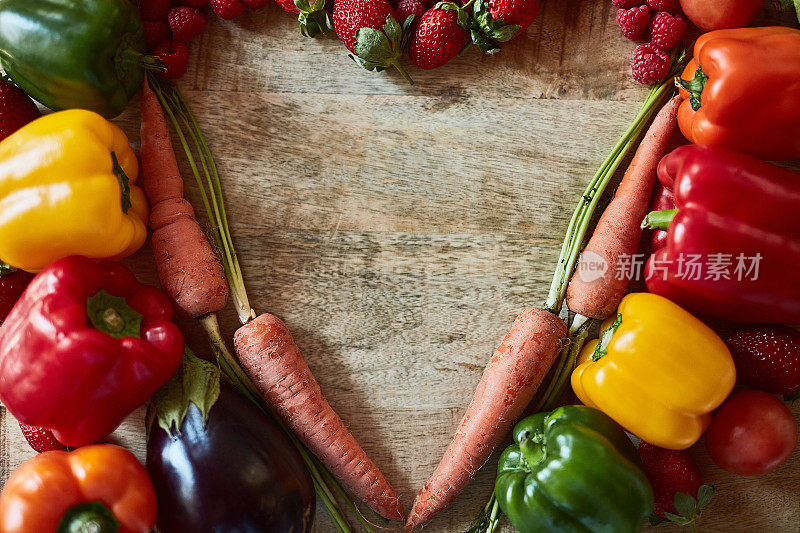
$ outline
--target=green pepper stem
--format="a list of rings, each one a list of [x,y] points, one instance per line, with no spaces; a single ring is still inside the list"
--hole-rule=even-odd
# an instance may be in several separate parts
[[[608,354],[608,348],[614,335],[622,323],[622,314],[619,313],[611,326],[602,332],[600,337],[600,341],[591,357],[592,361],[597,361]]]
[[[120,528],[120,524],[111,511],[101,501],[95,501],[76,505],[68,509],[63,516],[55,533],[80,533],[84,532],[101,533],[116,533]]]
[[[677,87],[686,90],[689,94],[689,99],[693,110],[695,111],[699,110],[702,104],[701,97],[703,90],[708,79],[708,77],[699,66],[698,66],[691,80],[686,80],[680,77],[675,77],[674,82]]]
[[[641,229],[652,229],[667,230],[672,220],[679,210],[673,209],[671,210],[666,210],[652,211],[646,215],[641,224]]]

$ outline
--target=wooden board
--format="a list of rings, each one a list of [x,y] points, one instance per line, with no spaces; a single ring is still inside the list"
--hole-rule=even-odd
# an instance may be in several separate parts
[[[181,85],[212,145],[220,166],[234,235],[254,308],[275,313],[286,321],[334,408],[398,490],[406,506],[438,462],[470,398],[487,359],[521,308],[543,303],[570,213],[584,186],[633,117],[648,90],[631,81],[629,66],[634,44],[620,36],[609,1],[550,0],[530,30],[492,58],[470,49],[442,69],[427,73],[407,65],[417,84],[410,88],[395,71],[377,75],[357,68],[336,38],[302,39],[292,18],[273,6],[230,23],[213,19],[201,41],[192,45],[192,67]],[[800,453],[770,475],[739,479],[712,466],[701,445],[695,453],[708,480],[720,491],[702,523],[705,531],[799,531]],[[455,503],[428,526],[427,531],[461,532],[490,494],[494,458]],[[9,412],[0,408],[0,480],[32,455]],[[140,409],[113,435],[143,458],[143,415]],[[155,281],[148,249],[129,260],[144,280]],[[134,142],[139,138],[135,103],[119,121]],[[320,507],[315,528],[316,532],[334,531],[330,521]],[[222,315],[225,332],[232,335],[237,320],[229,309]],[[199,353],[208,352],[196,330],[190,336]],[[194,187],[187,181],[194,205],[201,207]]]

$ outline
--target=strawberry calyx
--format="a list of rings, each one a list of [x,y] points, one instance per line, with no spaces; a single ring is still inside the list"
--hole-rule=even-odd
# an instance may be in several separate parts
[[[17,271],[17,269],[4,262],[0,261],[0,276],[3,276],[10,275]]]
[[[696,499],[689,494],[682,492],[675,493],[674,498],[674,504],[677,514],[664,512],[664,519],[653,513],[649,519],[651,525],[657,525],[666,520],[682,526],[690,526],[692,531],[697,531],[696,523],[702,511],[710,502],[715,492],[715,486],[704,484],[699,487]]]
[[[310,37],[314,37],[333,29],[333,24],[331,16],[325,8],[325,0],[314,0],[312,4],[307,0],[294,0],[294,4],[300,12],[297,19],[300,23],[300,32],[303,36]]]
[[[404,40],[404,33],[403,28],[391,15],[387,15],[386,22],[380,30],[367,27],[358,28],[356,35],[356,41],[353,46],[354,53],[349,56],[364,69],[371,71],[381,71],[394,66],[412,86],[414,82],[400,64],[399,60]]]
[[[500,50],[499,43],[510,41],[519,33],[521,26],[517,24],[506,24],[502,18],[498,19],[494,19],[489,10],[488,0],[474,0],[472,20],[473,18],[473,23],[469,29],[472,41],[475,44],[484,52],[490,54],[496,53]]]

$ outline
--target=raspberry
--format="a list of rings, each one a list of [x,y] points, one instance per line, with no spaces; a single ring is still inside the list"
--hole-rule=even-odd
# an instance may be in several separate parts
[[[650,16],[650,12],[647,6],[643,5],[629,9],[619,9],[616,15],[616,19],[625,37],[632,40],[636,39],[641,36],[647,27]]]
[[[138,5],[140,16],[143,21],[165,21],[171,6],[171,0],[138,0]]]
[[[206,27],[206,19],[202,12],[194,8],[186,6],[181,6],[170,9],[168,16],[169,25],[172,31],[173,40],[187,43],[204,32]]]
[[[271,0],[241,0],[247,8],[252,10],[259,9],[266,6]]]
[[[206,6],[209,4],[209,0],[178,0],[177,4],[197,8],[201,8]]]
[[[681,9],[680,7],[679,0],[645,0],[650,9],[657,12],[661,12],[663,11],[674,14],[680,13]]]
[[[682,39],[686,29],[686,25],[682,17],[679,14],[674,16],[667,12],[658,12],[653,15],[649,24],[651,38],[651,42],[662,50],[669,50],[675,47]]]
[[[213,11],[221,18],[227,20],[235,19],[243,15],[246,9],[245,5],[239,0],[210,0]]]
[[[23,435],[34,450],[40,453],[53,450],[65,450],[68,448],[60,442],[54,437],[53,432],[49,429],[31,426],[29,426],[20,422],[19,425]]]
[[[669,70],[670,64],[670,59],[667,54],[651,43],[643,43],[636,47],[633,55],[632,70],[633,79],[642,84],[652,84],[658,82],[666,76]]]
[[[177,79],[181,77],[186,73],[188,66],[188,50],[185,43],[169,40],[163,42],[153,51],[153,55],[162,60],[167,65],[167,71],[161,74],[167,78],[172,79]]]
[[[143,24],[145,31],[146,42],[148,50],[152,50],[162,43],[170,38],[170,30],[169,26],[166,22],[160,21],[155,22],[151,21],[143,21]]]
[[[627,9],[639,6],[644,4],[644,0],[612,0],[612,5],[619,8]]]

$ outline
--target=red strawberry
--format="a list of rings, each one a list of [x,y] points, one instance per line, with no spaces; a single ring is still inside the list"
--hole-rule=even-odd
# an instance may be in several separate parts
[[[714,490],[713,486],[705,485],[699,468],[687,450],[669,450],[641,441],[638,450],[644,471],[653,488],[655,505],[654,512],[658,517],[684,525],[693,523],[710,500]]]
[[[633,40],[638,39],[647,28],[650,17],[650,10],[644,5],[636,7],[629,9],[618,9],[616,16],[616,20],[621,29],[623,35],[627,38]]]
[[[738,376],[743,382],[757,389],[774,394],[794,395],[800,391],[800,332],[787,326],[779,325],[748,325],[736,330],[727,338],[726,343],[733,356]]]
[[[403,43],[403,30],[398,21],[394,10],[387,0],[335,0],[333,8],[333,25],[338,37],[353,54],[353,58],[359,65],[368,70],[383,70],[392,66],[398,69],[409,83],[413,83],[400,64],[399,59]]]
[[[143,21],[144,26],[147,48],[150,52],[163,42],[170,39],[170,27],[166,22],[162,21],[153,22],[151,21]]]
[[[166,20],[167,14],[171,7],[171,0],[138,0],[138,7],[141,19],[145,21],[162,21]]]
[[[654,14],[650,22],[650,30],[651,42],[662,50],[670,50],[680,43],[686,30],[686,25],[682,17],[679,14],[674,16],[666,12],[659,12]]]
[[[160,44],[152,53],[167,65],[167,71],[161,74],[169,79],[176,79],[180,78],[186,73],[188,66],[188,50],[185,44],[181,42],[167,40]]]
[[[285,11],[289,13],[299,15],[300,11],[295,4],[293,0],[275,0],[278,5]]]
[[[226,20],[230,20],[238,18],[243,15],[246,10],[245,5],[239,0],[210,0],[210,3],[215,14],[221,18]]]
[[[297,15],[301,26],[300,31],[305,36],[312,37],[324,33],[333,28],[333,23],[330,15],[325,8],[326,0],[313,0],[313,4],[306,0],[297,0],[296,4],[294,0],[275,0],[278,5],[286,12]]]
[[[638,82],[644,84],[653,84],[663,79],[667,74],[669,70],[671,62],[670,57],[652,43],[643,43],[636,47],[633,57],[632,68],[632,76]]]
[[[187,43],[204,32],[207,24],[205,15],[197,9],[185,6],[179,6],[171,9],[168,14],[168,20],[170,28],[172,32],[173,40]]]
[[[206,6],[209,4],[209,0],[178,0],[178,5],[183,5],[195,8],[201,8]]]
[[[471,34],[473,42],[478,45],[481,50],[488,53],[494,53],[500,49],[497,43],[509,41],[521,33],[525,32],[537,15],[540,5],[540,0],[475,0],[472,11],[474,23]]]
[[[413,26],[412,30],[413,32],[418,25],[418,23],[422,16],[428,9],[422,0],[398,0],[396,11],[398,19],[401,23],[404,23],[410,15],[414,17],[412,21]]]
[[[645,0],[650,9],[656,12],[666,12],[674,14],[679,13],[681,9],[679,2],[679,0]]]
[[[449,9],[447,5],[437,4],[438,5],[424,13],[420,19],[412,37],[409,47],[409,57],[416,66],[423,69],[432,69],[442,66],[458,54],[469,41],[469,31],[459,23],[459,15],[463,24],[468,16],[464,10],[451,9],[454,5],[450,4]]]
[[[26,93],[11,83],[7,81],[0,79],[0,142],[23,126],[39,117],[40,113],[34,102],[28,97]]]
[[[269,4],[270,0],[241,0],[245,5],[249,9],[254,10],[262,8]]]
[[[67,447],[56,439],[50,429],[31,426],[26,425],[20,422],[19,425],[24,437],[32,448],[39,453],[54,450],[67,450]]]
[[[16,303],[19,298],[35,275],[19,270],[11,270],[5,264],[0,269],[0,326]]]

